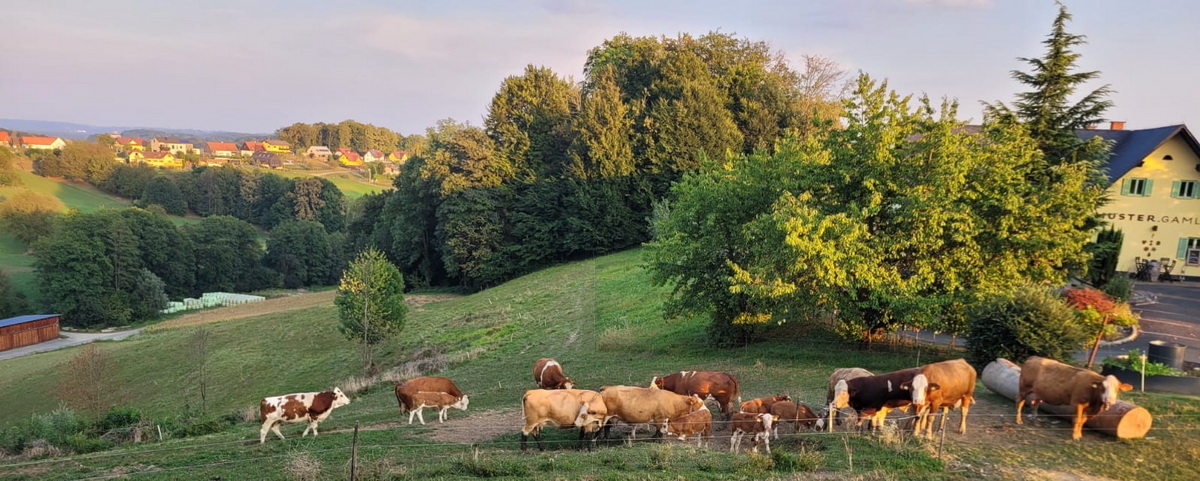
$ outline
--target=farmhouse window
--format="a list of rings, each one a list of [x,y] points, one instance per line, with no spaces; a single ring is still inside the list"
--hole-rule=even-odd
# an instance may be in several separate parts
[[[1195,253],[1200,252],[1200,238],[1189,237],[1179,239],[1177,258],[1182,258],[1186,260],[1186,264],[1190,266],[1200,266],[1200,255],[1195,255]]]
[[[1172,198],[1193,199],[1197,197],[1196,181],[1174,181],[1172,187]]]
[[[1133,196],[1150,196],[1153,180],[1142,178],[1129,178],[1122,181],[1122,195]]]

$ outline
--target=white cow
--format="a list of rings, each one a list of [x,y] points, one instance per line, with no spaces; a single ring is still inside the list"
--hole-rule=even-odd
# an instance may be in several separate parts
[[[318,434],[317,427],[319,422],[327,418],[333,409],[350,403],[350,399],[342,393],[340,389],[335,387],[334,391],[328,391],[316,393],[297,393],[280,396],[263,398],[260,402],[260,413],[263,423],[260,432],[260,443],[264,443],[268,430],[272,431],[282,439],[286,439],[280,431],[280,422],[292,423],[303,422],[309,423],[301,437],[306,436],[311,429],[314,437]]]

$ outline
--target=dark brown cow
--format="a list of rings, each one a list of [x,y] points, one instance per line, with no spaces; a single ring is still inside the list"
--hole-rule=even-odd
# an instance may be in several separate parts
[[[975,401],[973,395],[976,383],[976,371],[964,359],[957,359],[921,366],[920,373],[913,377],[911,384],[912,399],[918,419],[915,431],[919,436],[924,428],[926,436],[932,436],[932,426],[934,417],[939,409],[943,410],[942,414],[941,429],[945,427],[946,418],[950,408],[961,406],[962,411],[959,433],[964,435],[966,428],[966,420],[970,405]]]
[[[652,378],[651,386],[684,395],[696,395],[705,400],[711,398],[717,401],[721,412],[727,414],[732,413],[735,406],[740,403],[738,384],[736,377],[728,373],[711,371],[683,371],[665,376]]]
[[[263,423],[260,432],[260,443],[265,443],[265,438],[268,431],[272,431],[281,439],[285,439],[280,430],[280,423],[285,422],[291,423],[304,422],[309,423],[301,437],[306,436],[310,430],[316,438],[318,424],[329,416],[333,409],[350,403],[349,398],[342,393],[338,387],[331,391],[316,393],[298,393],[281,396],[269,397],[260,400],[260,413]]]
[[[711,412],[698,397],[693,397],[701,408],[688,414],[668,420],[665,429],[668,436],[678,436],[679,441],[685,441],[688,436],[696,436],[698,446],[703,446],[708,444],[712,439],[713,420]]]
[[[401,413],[409,413],[409,421],[411,425],[414,412],[420,418],[423,425],[423,407],[437,407],[441,410],[439,414],[439,421],[443,421],[446,409],[440,409],[448,406],[465,410],[469,402],[466,395],[448,378],[435,376],[428,376],[414,378],[395,386],[395,392]],[[417,400],[416,396],[422,392],[422,400]],[[440,402],[450,398],[455,399],[447,403]],[[440,393],[446,395],[446,397],[435,396]]]
[[[796,432],[800,432],[801,428],[814,429],[817,425],[818,417],[809,407],[803,404],[798,404],[791,401],[783,401],[772,404],[770,413],[774,417],[773,426],[774,437],[778,440],[778,428],[780,424],[788,423],[792,423]]]
[[[839,381],[847,381],[859,377],[875,376],[873,372],[857,367],[850,368],[839,368],[834,370],[829,379],[827,393],[826,406],[830,405],[835,397],[839,393],[836,389]],[[829,422],[834,423],[841,424],[843,415],[849,416],[851,413],[845,413],[840,410],[834,409],[829,409]],[[829,428],[832,430],[832,423]]]
[[[1128,384],[1120,383],[1114,375],[1103,376],[1095,372],[1067,365],[1056,361],[1035,356],[1025,360],[1020,373],[1016,420],[1017,424],[1023,424],[1021,413],[1027,397],[1031,395],[1035,419],[1039,403],[1043,402],[1055,405],[1074,406],[1076,410],[1074,421],[1072,439],[1077,440],[1082,437],[1082,428],[1088,416],[1092,416],[1110,407],[1117,402],[1118,391],[1128,391],[1133,388]]]
[[[694,412],[704,405],[698,396],[681,395],[666,390],[628,386],[606,386],[601,388],[600,393],[608,410],[608,416],[634,426],[630,436],[635,440],[638,424],[650,424],[659,435],[663,427],[669,420]],[[605,430],[606,439],[611,428],[611,423],[606,423]]]
[[[770,413],[772,405],[778,402],[785,401],[790,401],[789,395],[777,394],[778,395],[758,398],[740,403],[740,411],[750,413]]]
[[[533,368],[533,378],[538,387],[542,389],[572,389],[574,386],[574,382],[563,374],[562,366],[556,360],[549,358],[541,358],[536,361]]]
[[[757,453],[760,442],[765,445],[766,451],[769,455],[770,451],[769,443],[774,417],[770,414],[737,412],[731,415],[731,452],[737,453],[743,436],[747,434],[752,434],[753,452]]]
[[[608,417],[608,412],[602,396],[594,391],[570,389],[560,390],[550,390],[536,389],[527,391],[522,398],[522,409],[524,420],[520,442],[521,450],[525,452],[527,439],[530,434],[534,435],[539,450],[543,450],[541,430],[545,425],[552,424],[561,428],[579,427],[579,447],[583,446],[586,434],[591,433],[591,440],[594,447],[596,436]]]
[[[868,376],[839,381],[835,389],[837,393],[830,405],[830,409],[840,409],[850,406],[861,416],[873,416],[871,426],[879,428],[890,409],[905,408],[912,403],[911,382],[919,372],[919,368],[911,368],[875,376]]]

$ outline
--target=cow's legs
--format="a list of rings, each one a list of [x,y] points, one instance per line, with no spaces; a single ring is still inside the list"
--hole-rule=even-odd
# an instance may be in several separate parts
[[[273,426],[274,422],[264,422],[260,430],[260,444],[265,442],[265,437],[268,432]]]
[[[970,405],[973,401],[973,397],[970,396],[963,398],[962,402],[961,411],[961,417],[959,433],[961,434],[965,434],[967,425],[966,420]]]
[[[420,404],[415,410],[417,412],[417,416],[421,424],[424,425],[426,424],[423,418],[423,411],[426,406],[424,404]]]
[[[730,447],[730,451],[735,454],[738,452],[738,447],[740,443],[741,433],[740,431],[734,431],[731,436]]]
[[[450,406],[444,406],[440,409],[439,414],[439,423],[444,423],[444,422],[447,418],[447,414],[449,407]]]
[[[1074,419],[1074,423],[1072,437],[1073,440],[1079,440],[1082,436],[1082,430],[1085,420],[1084,411],[1087,404],[1076,404],[1076,413]]]
[[[281,433],[281,427],[282,423],[278,422],[275,422],[271,429],[281,440],[286,440],[285,436]]]
[[[1023,406],[1026,402],[1026,397],[1028,396],[1029,392],[1022,388],[1019,392],[1016,399],[1017,414],[1016,415],[1016,424],[1020,425],[1024,423],[1021,415]]]
[[[412,424],[415,417],[419,409],[415,408],[408,411],[409,415],[409,424]]]
[[[318,422],[314,420],[311,424],[312,428],[312,432],[314,437],[317,437],[318,433]]]
[[[770,433],[766,432],[761,433],[766,453],[769,454],[771,453],[770,446]]]

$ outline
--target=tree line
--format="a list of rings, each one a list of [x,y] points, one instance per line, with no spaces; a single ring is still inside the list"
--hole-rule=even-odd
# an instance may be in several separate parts
[[[411,152],[418,152],[424,143],[421,135],[405,136],[390,129],[352,120],[345,120],[338,123],[296,123],[276,131],[277,137],[292,144],[295,152],[299,153],[311,146],[325,146],[333,150],[340,148],[348,148],[360,153],[370,150],[377,150],[388,152],[399,149]]]
[[[544,67],[528,66],[523,74],[505,79],[493,99],[482,128],[446,119],[427,131],[424,149],[407,161],[394,184],[395,189],[363,204],[378,220],[370,229],[369,240],[401,268],[410,285],[448,285],[476,289],[499,283],[551,263],[628,248],[649,239],[647,220],[653,200],[665,196],[670,185],[685,173],[700,168],[703,159],[770,149],[784,135],[805,136],[836,121],[842,74],[830,61],[809,57],[802,71],[796,71],[765,43],[735,38],[729,34],[711,33],[703,36],[651,37],[615,36],[589,52],[584,80],[577,84]]]

